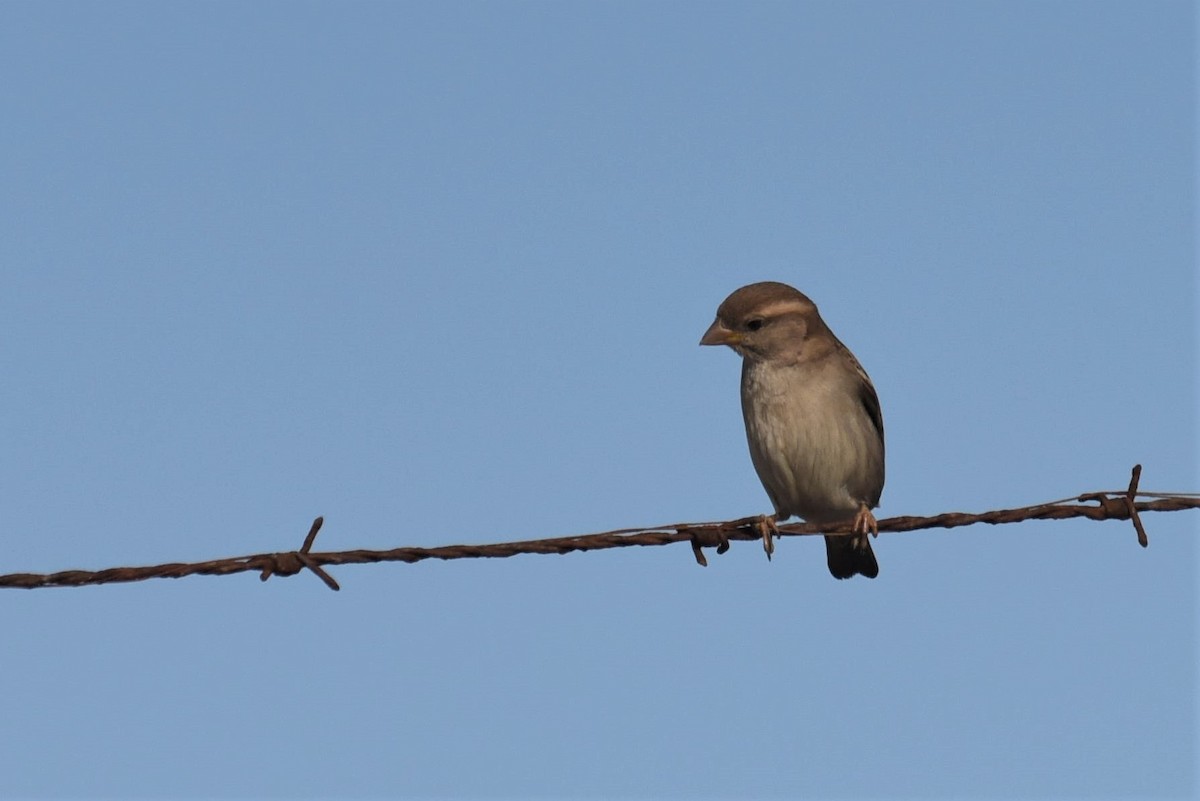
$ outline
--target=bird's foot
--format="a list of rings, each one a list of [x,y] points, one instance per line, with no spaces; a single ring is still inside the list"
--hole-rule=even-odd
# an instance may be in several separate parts
[[[770,562],[774,549],[774,544],[773,539],[779,535],[775,517],[773,516],[762,515],[758,519],[755,525],[759,532],[762,538],[764,550]]]
[[[853,523],[853,532],[864,537],[869,533],[874,537],[878,537],[878,524],[871,510],[864,503],[860,508],[855,517]]]

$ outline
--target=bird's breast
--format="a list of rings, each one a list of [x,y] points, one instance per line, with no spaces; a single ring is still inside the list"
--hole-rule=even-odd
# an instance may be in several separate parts
[[[806,366],[782,366],[745,361],[742,379],[742,402],[748,442],[753,464],[779,515],[797,515],[814,522],[840,520],[857,511],[860,503],[877,506],[883,483],[883,443],[857,395],[852,378],[830,370],[814,370]]]

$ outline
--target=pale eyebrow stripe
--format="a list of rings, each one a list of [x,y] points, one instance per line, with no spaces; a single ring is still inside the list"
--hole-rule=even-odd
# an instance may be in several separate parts
[[[813,304],[798,300],[785,300],[771,303],[763,307],[760,311],[760,315],[764,317],[773,317],[795,312],[805,313],[811,311],[815,308]]]

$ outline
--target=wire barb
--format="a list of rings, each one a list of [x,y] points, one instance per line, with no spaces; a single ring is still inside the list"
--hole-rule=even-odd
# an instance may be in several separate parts
[[[719,555],[729,550],[730,546],[728,538],[720,526],[725,524],[692,526],[680,524],[675,527],[680,534],[690,534],[690,542],[696,562],[703,567],[708,567],[708,562],[701,548],[705,547],[714,547]]]
[[[299,551],[267,554],[251,558],[261,558],[264,563],[260,575],[260,580],[266,582],[272,575],[289,576],[297,574],[306,566],[333,591],[339,591],[341,586],[321,566],[310,554],[311,548],[323,524],[323,516],[318,516],[314,520],[306,537]]]
[[[1130,484],[1124,493],[1109,491],[1088,493],[1078,496],[1079,502],[1096,501],[1109,517],[1116,519],[1130,519],[1134,526],[1139,545],[1144,548],[1148,547],[1148,536],[1142,523],[1136,498],[1140,496],[1187,502],[1193,495],[1171,496],[1164,498],[1162,493],[1143,493],[1138,490],[1142,468],[1139,463],[1132,468]]]
[[[324,518],[316,517],[299,551],[225,558],[195,563],[170,563],[150,566],[109,568],[96,571],[70,570],[47,574],[15,573],[0,576],[0,587],[32,589],[47,587],[81,586],[199,575],[226,575],[257,570],[263,582],[273,575],[290,576],[308,568],[332,590],[340,590],[338,583],[323,569],[329,565],[398,562],[413,563],[429,559],[505,558],[520,554],[560,554],[636,546],[659,546],[689,541],[696,563],[707,566],[704,548],[714,547],[719,555],[729,550],[731,541],[763,541],[759,515],[725,522],[681,523],[651,528],[631,528],[586,535],[486,544],[324,552],[311,551]],[[1172,496],[1138,490],[1142,466],[1136,465],[1127,490],[1086,493],[1064,502],[1044,503],[1020,508],[995,510],[978,514],[953,512],[927,517],[903,516],[878,521],[879,532],[901,532],[938,528],[956,528],[982,523],[996,525],[1035,520],[1082,518],[1094,520],[1132,520],[1141,546],[1147,547],[1148,540],[1140,515],[1148,511],[1169,512],[1200,508],[1200,494],[1183,494]],[[776,536],[852,533],[853,520],[835,525],[794,524],[777,527]]]
[[[1136,504],[1138,486],[1142,469],[1142,465],[1138,464],[1132,468],[1131,480],[1125,498],[1125,502],[1131,519],[1135,528],[1140,546],[1144,548],[1148,547],[1148,537],[1141,521]]]

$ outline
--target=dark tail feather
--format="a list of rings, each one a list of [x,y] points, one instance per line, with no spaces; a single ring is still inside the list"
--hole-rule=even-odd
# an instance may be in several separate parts
[[[828,567],[834,578],[847,579],[857,574],[861,574],[868,578],[877,578],[879,568],[868,537],[864,535],[825,536]]]

